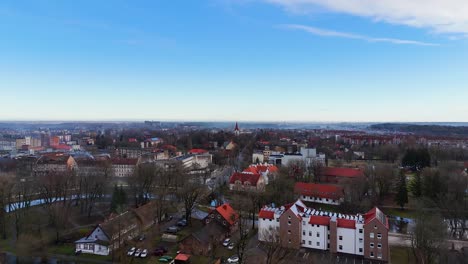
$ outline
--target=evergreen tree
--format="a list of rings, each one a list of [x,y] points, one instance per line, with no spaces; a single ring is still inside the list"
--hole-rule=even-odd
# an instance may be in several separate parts
[[[111,200],[111,207],[110,205],[111,212],[116,212],[117,210],[118,205],[119,201],[119,190],[117,186],[118,185],[114,185],[114,188]]]
[[[415,176],[410,185],[410,190],[411,188],[412,194],[416,197],[420,197],[422,194],[422,181],[421,174],[419,171]]]
[[[127,202],[127,196],[122,186],[119,187],[116,185],[115,184],[111,200],[111,212],[112,212],[116,213],[120,207],[122,209]]]
[[[399,180],[397,188],[397,195],[395,198],[395,200],[399,206],[403,209],[405,204],[408,203],[408,197],[407,190],[406,177],[404,174],[403,169],[401,172],[400,170]]]

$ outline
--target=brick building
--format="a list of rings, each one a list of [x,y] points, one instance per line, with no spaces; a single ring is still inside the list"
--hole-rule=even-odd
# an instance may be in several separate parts
[[[389,257],[388,234],[388,222],[387,218],[377,207],[364,214],[348,215],[317,210],[307,207],[300,199],[294,203],[277,208],[271,207],[265,207],[260,210],[258,228],[260,241],[271,241],[275,239],[284,247],[293,249],[308,248],[322,250],[328,250],[333,253],[342,253],[362,256],[367,259],[371,259],[381,261],[388,261]]]

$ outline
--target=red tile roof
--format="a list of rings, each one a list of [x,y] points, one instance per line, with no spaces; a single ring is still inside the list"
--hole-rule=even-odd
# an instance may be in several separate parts
[[[216,210],[228,223],[232,225],[236,222],[239,217],[239,216],[235,210],[228,204],[224,204],[222,205],[217,207]]]
[[[343,228],[348,228],[355,229],[355,222],[356,224],[355,220],[346,219],[342,219],[340,218],[338,219],[337,220],[337,226]]]
[[[261,177],[260,174],[256,173],[247,173],[241,172],[243,173],[237,172],[235,172],[230,178],[230,184],[235,184],[237,180],[238,181],[239,181],[243,184],[248,181],[252,186],[256,186],[260,177]]]
[[[363,215],[364,217],[364,224],[367,224],[374,219],[376,219],[381,223],[388,229],[389,228],[388,219],[384,213],[379,209],[376,207],[370,210],[370,211]]]
[[[265,210],[261,210],[259,213],[258,218],[270,219],[274,219],[274,213],[273,211]]]
[[[344,192],[343,187],[334,185],[326,184],[319,184],[309,183],[297,182],[294,188],[294,192],[301,195],[315,197],[335,199],[336,200],[344,197]]]
[[[175,260],[182,261],[188,261],[190,259],[191,255],[185,254],[178,254],[175,258]]]
[[[351,178],[360,177],[364,176],[363,172],[361,169],[347,168],[340,168],[330,167],[326,167],[323,174],[326,176],[345,177]]]
[[[251,165],[243,171],[246,172],[250,172],[256,174],[258,174],[263,173],[267,171],[271,173],[277,172],[279,168],[274,165],[266,165],[258,164],[256,165]]]
[[[323,225],[329,225],[330,221],[330,217],[324,216],[311,216],[309,222],[310,224]]]
[[[189,150],[188,153],[191,154],[203,154],[208,152],[207,150],[194,148],[194,149]]]

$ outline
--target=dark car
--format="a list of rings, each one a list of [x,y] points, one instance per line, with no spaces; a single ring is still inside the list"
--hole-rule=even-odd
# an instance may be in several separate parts
[[[141,235],[138,239],[138,241],[144,241],[146,239],[146,235],[142,234],[144,235]]]
[[[165,255],[168,251],[169,250],[165,247],[162,246],[158,247],[153,251],[153,255],[156,256],[161,256]]]
[[[183,227],[187,226],[187,221],[184,219],[183,219],[177,222],[177,224],[178,226]]]
[[[180,229],[176,226],[170,226],[172,227],[168,227],[166,230],[167,233],[172,233],[174,234],[178,232],[179,230]]]

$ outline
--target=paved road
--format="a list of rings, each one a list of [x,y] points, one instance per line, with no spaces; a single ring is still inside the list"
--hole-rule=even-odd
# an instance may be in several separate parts
[[[392,246],[396,246],[411,247],[411,245],[410,236],[406,234],[394,233],[389,233],[389,245]],[[447,248],[452,249],[452,243],[454,247],[457,251],[464,247],[468,247],[468,241],[454,240],[446,240],[447,244]]]

